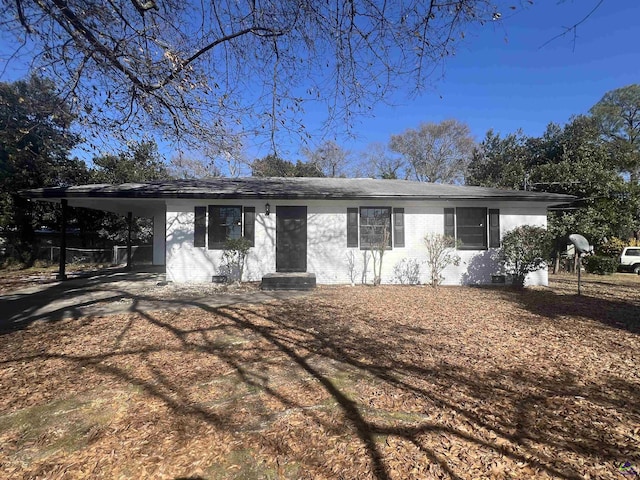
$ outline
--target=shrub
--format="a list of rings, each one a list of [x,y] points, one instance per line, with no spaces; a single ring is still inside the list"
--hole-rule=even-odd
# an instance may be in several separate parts
[[[346,255],[347,269],[348,269],[351,285],[355,285],[356,278],[357,274],[356,260],[356,256],[353,250],[350,250]]]
[[[525,279],[527,274],[543,268],[546,264],[545,260],[548,249],[548,239],[546,230],[540,227],[524,225],[515,228],[505,234],[502,242],[501,253],[503,260],[505,272],[512,275],[512,281],[514,286],[523,287]]]
[[[222,257],[222,269],[227,276],[229,281],[235,280],[237,282],[241,282],[242,280],[246,257],[251,246],[251,242],[245,238],[239,238],[237,239],[230,239],[226,241]]]
[[[601,275],[610,275],[616,272],[618,265],[618,259],[605,256],[590,256],[583,259],[583,263],[585,267],[585,270],[589,273]]]
[[[416,259],[404,258],[394,266],[393,271],[394,278],[399,284],[415,285],[420,283],[420,264]]]
[[[388,247],[390,235],[388,223],[385,223],[382,234],[376,244],[372,246],[371,254],[373,263],[374,278],[373,285],[376,286],[381,284],[382,278],[381,279],[383,260],[385,251]]]
[[[442,273],[447,266],[452,265],[459,265],[460,261],[460,257],[455,252],[456,242],[453,237],[432,233],[425,236],[424,243],[427,250],[427,264],[429,268],[430,281],[431,287],[438,287],[444,278]]]
[[[597,251],[600,254],[605,257],[610,257],[619,256],[626,245],[627,246],[628,242],[616,237],[612,237],[607,242],[598,246]]]

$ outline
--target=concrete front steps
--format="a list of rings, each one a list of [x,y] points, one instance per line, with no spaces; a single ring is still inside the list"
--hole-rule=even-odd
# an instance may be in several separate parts
[[[314,273],[296,272],[290,273],[273,273],[264,275],[262,279],[261,290],[311,290],[315,288],[316,284],[316,277]]]

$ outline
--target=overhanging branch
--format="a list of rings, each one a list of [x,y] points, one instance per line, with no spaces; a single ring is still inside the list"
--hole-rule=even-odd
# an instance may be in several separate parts
[[[252,26],[221,37],[203,47],[186,59],[180,62],[171,73],[158,83],[150,84],[141,81],[135,72],[120,62],[114,52],[103,44],[71,9],[65,0],[52,0],[64,19],[69,23],[73,30],[69,29],[67,25],[60,25],[76,38],[78,34],[90,44],[93,49],[104,58],[115,68],[126,76],[137,88],[146,93],[150,93],[164,87],[176,79],[185,68],[207,52],[219,45],[245,35],[252,34],[268,38],[284,35],[286,31],[281,31],[266,27]],[[49,10],[40,0],[39,5],[44,10]],[[60,17],[56,16],[56,20],[60,23]],[[152,3],[148,1],[145,5]],[[132,1],[137,4],[136,0]]]
[[[557,39],[562,37],[572,32],[574,36],[574,47],[575,45],[575,39],[578,26],[585,22],[602,4],[605,0],[600,0],[591,11],[580,20],[570,27],[565,27],[565,30],[561,33],[553,37],[541,45],[539,48],[540,50]]]

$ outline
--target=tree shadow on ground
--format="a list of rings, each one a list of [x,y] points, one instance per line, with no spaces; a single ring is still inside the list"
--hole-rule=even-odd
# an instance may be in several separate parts
[[[239,380],[241,387],[259,393],[261,398],[281,404],[285,410],[298,412],[329,436],[341,439],[352,433],[365,450],[369,476],[379,480],[391,479],[390,439],[406,441],[440,470],[438,475],[455,480],[466,478],[464,455],[452,458],[453,448],[485,453],[489,459],[502,458],[531,472],[563,479],[582,479],[581,464],[610,464],[630,455],[629,439],[608,430],[617,420],[640,420],[639,384],[603,374],[597,383],[583,381],[575,370],[560,367],[544,374],[523,365],[492,363],[486,365],[470,354],[467,362],[456,361],[465,356],[465,345],[435,341],[433,329],[417,330],[414,324],[391,321],[387,324],[366,309],[346,310],[318,297],[265,306],[239,305],[221,308],[194,303],[205,319],[195,323],[183,315],[138,311],[123,324],[114,326],[93,351],[57,349],[55,342],[48,351],[2,359],[0,368],[28,362],[60,361],[76,372],[89,371],[138,388],[164,405],[176,416],[202,422],[222,431],[237,433],[260,431],[280,417],[282,410],[268,408],[264,400],[251,405],[253,416],[249,422],[238,414],[238,408],[248,408],[244,396],[220,405],[194,400],[194,382],[202,382],[188,367],[209,362],[222,365]],[[307,378],[337,406],[331,419],[271,381],[270,371],[284,368],[291,378]],[[550,292],[532,292],[522,295],[505,290],[497,294],[543,317],[589,313],[589,304],[576,313],[573,303],[547,299]],[[282,445],[264,442],[260,448],[274,457],[283,455]],[[336,475],[327,465],[313,465],[314,471],[328,477]],[[134,335],[135,327],[155,332],[155,336],[141,337]],[[189,366],[181,372],[170,360]],[[83,329],[83,325],[70,321],[69,328]],[[132,310],[145,298],[138,296]],[[601,416],[595,423],[593,413]],[[592,312],[588,318],[600,318]],[[167,356],[160,362],[158,354]],[[306,445],[318,449],[323,445]]]
[[[126,280],[138,282],[155,278],[155,272],[130,272],[123,268],[79,273],[69,280],[41,285],[34,291],[30,289],[21,289],[15,292],[10,292],[0,295],[0,334],[23,328],[35,321],[41,319],[54,322],[67,318],[77,319],[83,316],[82,309],[101,302],[117,302],[131,295],[113,285]]]
[[[42,321],[54,323],[67,319],[80,319],[90,316],[129,312],[169,309],[187,308],[194,302],[200,301],[219,304],[245,303],[254,297],[259,301],[279,298],[287,294],[280,292],[256,292],[254,283],[229,295],[224,289],[210,290],[204,289],[203,293],[194,297],[193,292],[189,295],[179,299],[155,290],[165,283],[155,270],[143,267],[140,271],[127,271],[122,268],[84,274],[69,280],[11,292],[0,295],[0,336],[8,333],[26,328],[35,322]]]
[[[563,280],[564,288],[570,287],[576,289],[574,294],[570,289],[560,293],[544,289],[527,289],[519,292],[508,289],[502,292],[501,297],[506,300],[515,301],[522,307],[534,315],[541,316],[552,319],[558,319],[566,317],[578,317],[595,321],[606,326],[624,330],[634,333],[640,333],[640,294],[637,293],[637,289],[630,293],[629,297],[623,300],[606,296],[606,289],[611,287],[610,283],[589,282],[590,290],[581,295],[577,295],[577,280]]]

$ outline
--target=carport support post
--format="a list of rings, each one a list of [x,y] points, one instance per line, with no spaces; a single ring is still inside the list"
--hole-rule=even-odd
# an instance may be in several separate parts
[[[132,212],[128,212],[127,215],[127,261],[126,270],[132,270],[132,248],[131,244],[132,228],[133,219]]]
[[[59,272],[55,279],[62,280],[66,280],[67,278],[65,270],[66,268],[66,241],[67,221],[68,199],[61,199],[61,226],[60,230],[61,232],[60,243],[59,266]]]

